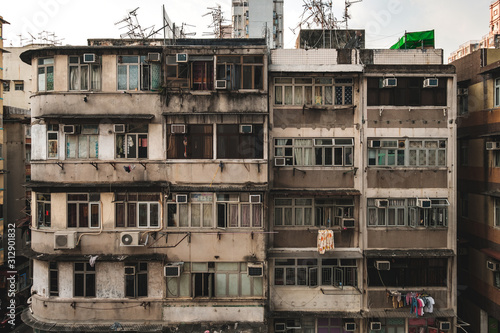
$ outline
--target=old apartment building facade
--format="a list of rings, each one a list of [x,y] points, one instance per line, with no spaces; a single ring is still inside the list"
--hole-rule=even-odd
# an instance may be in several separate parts
[[[172,47],[151,41],[148,45],[124,45],[122,41],[90,40],[88,46],[37,49],[25,51],[20,58],[33,67],[31,183],[33,208],[32,241],[34,278],[30,310],[23,313],[23,320],[38,331],[130,331],[317,332],[366,331],[405,332],[455,331],[456,300],[455,225],[455,76],[453,67],[442,65],[442,50],[269,50],[262,38],[233,40],[180,40]],[[411,302],[432,301],[434,311],[411,312]]]

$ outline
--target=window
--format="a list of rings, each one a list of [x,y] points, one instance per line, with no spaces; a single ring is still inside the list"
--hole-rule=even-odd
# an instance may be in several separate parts
[[[260,297],[264,295],[263,277],[259,276],[250,276],[247,272],[247,263],[243,262],[216,262],[194,262],[192,263],[184,263],[181,277],[167,277],[167,297],[218,297],[222,298],[233,297]]]
[[[37,206],[37,227],[50,227],[51,225],[51,195],[49,194],[36,194]]]
[[[148,297],[148,264],[144,262],[140,262],[138,263],[125,263],[124,271],[125,277],[125,297]]]
[[[317,323],[318,321],[318,333],[341,333],[345,332],[343,328],[343,323],[341,318],[318,318]],[[394,333],[396,332],[392,332],[390,333]]]
[[[227,89],[231,90],[246,89],[263,89],[264,65],[263,61],[264,57],[261,55],[253,55],[251,56],[217,56],[216,75],[217,80],[225,80]]]
[[[78,263],[74,263],[74,297],[96,297],[96,286],[95,267],[92,267],[88,262],[80,263],[76,262]]]
[[[436,318],[410,318],[409,321],[409,326],[408,333],[414,333],[427,332],[431,333],[432,331],[427,329],[432,327],[436,327]]]
[[[342,288],[345,286],[357,286],[357,271],[355,259],[317,259],[310,258],[306,259],[275,259],[274,278],[274,285],[281,285],[285,286],[289,285],[314,287],[319,286],[332,286]]]
[[[213,159],[213,125],[185,125],[185,133],[172,133],[172,126],[177,126],[174,124],[167,124],[167,158],[172,159]]]
[[[213,193],[191,193],[190,195],[182,195],[173,194],[169,199],[167,206],[167,221],[168,227],[215,228],[213,227],[226,228],[262,228],[263,224],[263,215],[262,194],[237,193],[227,194],[217,194],[215,197]],[[183,197],[182,202],[178,202],[180,197]],[[214,206],[216,209],[214,213]]]
[[[52,296],[59,296],[59,291],[58,280],[59,282],[58,275],[59,277],[58,270],[58,266],[57,262],[49,262],[49,295]]]
[[[415,139],[390,139],[378,140],[368,140],[368,166],[404,166],[427,167],[442,167],[446,166],[446,140],[442,139],[429,140]]]
[[[460,165],[462,166],[466,166],[468,165],[468,161],[469,149],[468,151],[469,146],[469,142],[465,140],[461,140],[459,141],[460,145],[460,150],[459,154],[460,160]],[[497,154],[495,154],[495,165],[496,167],[497,155]],[[498,165],[499,167],[500,165],[500,164]]]
[[[68,217],[67,224],[68,228],[96,228],[100,227],[100,193],[92,193],[86,194],[68,194],[67,197]]]
[[[158,90],[161,85],[161,66],[159,62],[146,62],[147,56],[118,56],[117,80],[118,84],[118,90]]]
[[[126,126],[128,131],[124,134],[116,134],[116,158],[148,158],[148,125],[138,125],[130,124]]]
[[[344,105],[353,105],[353,78],[334,78],[330,77],[316,78],[307,78],[274,78],[274,105],[296,105],[300,106],[307,105],[319,105],[323,106]]]
[[[263,146],[264,132],[263,125],[259,124],[255,124],[251,125],[251,132],[241,133],[240,125],[236,124],[221,124],[217,126],[217,158],[224,159],[246,159],[244,158],[253,159],[263,159]]]
[[[38,91],[50,91],[54,90],[54,58],[39,58],[38,61]]]
[[[2,82],[3,86],[3,92],[9,92],[10,90],[10,81],[6,80],[5,80]]]
[[[3,144],[0,143],[0,159],[3,159]]]
[[[172,87],[189,88],[189,80],[188,82],[189,74],[189,63],[176,63],[176,55],[166,56],[166,70],[168,86]]]
[[[379,320],[381,323],[382,328],[381,332],[400,333],[405,333],[405,319],[403,318],[380,318]],[[426,332],[425,329],[424,332]],[[431,333],[430,330],[429,333]],[[421,332],[423,331],[418,331]]]
[[[431,228],[440,227],[447,227],[448,217],[448,209],[449,203],[447,199],[439,199],[435,198],[422,200],[430,201],[429,208],[422,208],[418,206],[417,199],[413,198],[397,198],[388,199],[368,199],[368,227],[375,227],[379,226],[390,227],[403,227],[407,226],[414,227],[427,227]]]
[[[66,135],[66,159],[88,159],[92,158],[94,159],[98,158],[98,141],[99,135],[98,125],[74,125],[76,134],[70,134]]]
[[[96,55],[96,62],[92,63],[85,63],[83,59],[83,55],[79,56],[69,56],[69,90],[83,91],[88,90],[97,91],[101,90],[101,66],[100,61],[101,57]]]
[[[494,205],[495,209],[494,214],[494,224],[496,227],[500,227],[500,198],[494,198]]]
[[[333,286],[341,288],[344,286],[357,286],[357,276],[356,259],[321,259],[321,285],[328,286]]]
[[[368,287],[399,287],[403,288],[410,287],[425,287],[432,286],[439,287],[446,286],[447,274],[447,259],[443,258],[381,258],[373,259],[369,258],[367,262],[368,282]],[[390,261],[390,270],[376,270],[376,262],[376,261]]]
[[[354,200],[351,198],[338,199],[330,198],[319,198],[315,199],[301,198],[276,198],[274,204],[274,226],[292,226],[296,227],[305,226],[310,226],[314,225],[319,227],[326,226],[324,227],[342,226],[342,218],[354,218]]]
[[[496,107],[500,106],[500,78],[496,78],[498,79],[495,79],[494,88],[494,106]]]
[[[15,90],[18,91],[24,91],[24,82],[22,81],[16,81],[14,82],[15,84]]]
[[[191,67],[192,76],[191,89],[193,90],[212,90],[213,88],[214,69],[213,65],[213,61],[194,61],[190,63]]]
[[[353,150],[354,146],[352,138],[278,138],[274,140],[275,146],[275,151],[276,165],[280,165],[284,161],[284,165],[303,166],[353,166]]]
[[[217,228],[250,227],[255,227],[259,228],[262,227],[262,207],[261,200],[257,203],[252,203],[245,199],[246,202],[238,202],[239,199],[244,200],[245,195],[241,195],[241,198],[236,194],[217,194]]]
[[[160,204],[161,197],[159,193],[119,193],[115,195],[115,219],[116,227],[148,227],[155,228],[159,226]]]
[[[59,125],[57,124],[48,124],[47,127],[47,146],[48,158],[52,158],[54,159],[58,158],[58,143]]]
[[[468,194],[467,192],[461,192],[460,199],[461,197],[461,216],[467,218],[468,216],[469,201]]]
[[[438,87],[430,88],[424,88],[423,83],[426,77],[397,77],[397,87],[384,87],[383,82],[384,78],[368,78],[367,106],[374,106],[389,105],[400,106],[447,106],[447,78],[439,78]]]
[[[493,271],[493,284],[495,287],[500,289],[500,273],[499,271],[495,271],[494,273]]]
[[[459,115],[463,115],[468,113],[468,88],[458,88],[458,111]]]

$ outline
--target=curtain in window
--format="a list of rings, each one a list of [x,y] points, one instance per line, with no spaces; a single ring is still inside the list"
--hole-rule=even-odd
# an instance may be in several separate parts
[[[241,207],[241,227],[250,227],[250,205],[248,204],[242,204]]]
[[[127,90],[127,66],[125,65],[119,65],[118,68],[118,74],[117,72],[118,78],[118,89],[121,90]]]
[[[253,205],[252,207],[253,227],[262,227],[262,220],[261,216],[262,212],[262,205],[258,204],[259,205]]]
[[[89,66],[87,65],[83,65],[85,66],[80,66],[80,90],[88,90],[89,74]]]
[[[91,89],[96,91],[100,91],[101,89],[101,67],[99,66],[91,66],[91,74],[90,72],[91,79]]]
[[[54,77],[53,68],[52,66],[48,66],[47,69],[47,87],[46,85],[47,91],[55,90],[54,89]]]
[[[80,85],[78,71],[79,73],[79,67],[77,66],[71,66],[70,69],[70,90],[80,90]]]
[[[312,165],[313,163],[313,151],[311,145],[312,147],[312,140],[308,139],[296,139],[294,140],[295,150],[294,154],[295,156],[295,165]],[[300,148],[302,147],[310,147],[308,148]]]

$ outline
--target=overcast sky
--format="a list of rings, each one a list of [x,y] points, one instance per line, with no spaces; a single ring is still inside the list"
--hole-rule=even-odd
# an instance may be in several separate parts
[[[20,33],[23,38],[29,38],[29,33],[35,36],[42,31],[54,32],[63,44],[86,45],[86,38],[119,38],[126,30],[115,24],[126,16],[129,11],[139,7],[137,12],[139,21],[142,27],[155,26],[158,30],[162,24],[162,5],[164,5],[171,20],[178,25],[185,23],[196,27],[186,27],[186,31],[195,32],[197,38],[207,37],[202,34],[213,30],[207,26],[211,23],[211,15],[202,16],[210,11],[207,7],[215,7],[217,3],[221,5],[224,17],[230,20],[231,12],[231,0],[120,0],[88,0],[84,2],[71,0],[31,0],[13,1],[1,0],[0,15],[11,24],[4,27],[4,46],[20,46]],[[349,29],[366,29],[366,48],[389,48],[406,31],[436,30],[436,48],[445,49],[445,63],[450,53],[469,40],[479,39],[488,33],[490,0],[364,0],[351,5],[350,13],[352,18],[349,22]],[[285,11],[284,16],[285,48],[293,48],[296,37],[291,30],[299,24],[304,8],[304,0],[284,0]],[[333,0],[335,17],[342,18],[344,0]]]

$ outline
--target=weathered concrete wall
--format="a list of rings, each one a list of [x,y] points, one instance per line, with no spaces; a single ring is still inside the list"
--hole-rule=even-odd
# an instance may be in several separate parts
[[[368,241],[367,248],[408,249],[422,249],[443,248],[447,248],[449,244],[447,238],[448,228],[440,229],[427,228],[423,229],[416,229],[407,227],[406,230],[394,230],[394,226],[389,228],[370,228],[367,230],[367,234]]]
[[[280,128],[285,128],[289,127],[294,128],[302,127],[317,128],[346,128],[353,127],[354,123],[354,117],[352,108],[341,106],[334,107],[314,108],[281,108],[275,107],[273,110],[273,127]]]
[[[443,170],[434,169],[430,170],[420,169],[417,170],[407,167],[402,170],[400,169],[393,169],[389,170],[385,169],[379,169],[369,168],[366,173],[367,181],[367,187],[372,188],[448,188],[448,181],[449,173],[447,169]]]
[[[302,311],[306,312],[311,311],[340,311],[344,312],[353,311],[360,311],[361,307],[362,295],[355,289],[351,287],[346,287],[342,290],[329,287],[318,287],[314,288],[304,287],[282,286],[273,286],[270,297],[270,306],[273,311]],[[323,295],[321,288],[328,291]]]
[[[331,167],[327,170],[328,167],[305,167],[297,166],[294,171],[292,167],[274,167],[273,172],[273,187],[278,188],[327,188],[331,189],[346,188],[354,188],[354,184],[353,167]]]
[[[49,162],[45,163],[32,163],[32,181],[45,181],[57,179],[62,182],[87,183],[92,182],[99,183],[145,181],[168,181],[173,184],[186,185],[211,185],[236,184],[243,185],[248,182],[259,183],[267,183],[267,161],[247,160],[239,162],[235,160],[224,161],[224,170],[220,173],[219,166],[220,162],[212,160],[186,162],[185,160],[179,163],[173,162],[152,162],[148,160],[141,161],[124,159],[123,161],[118,160],[114,161],[115,167],[107,162],[98,162],[98,170],[88,162],[83,161],[73,162],[64,161],[62,169],[59,165]],[[132,170],[128,173],[124,170],[124,166],[131,166]],[[139,163],[143,162],[144,166]]]
[[[182,304],[177,306],[173,305],[164,306],[163,311],[162,320],[167,323],[176,323],[187,322],[191,323],[208,322],[220,322],[224,323],[233,322],[263,322],[265,318],[265,309],[263,305],[252,304],[250,305],[239,305],[235,304],[230,306],[219,305],[216,303],[209,303],[201,307],[199,303],[193,303],[189,305]]]
[[[311,230],[305,229],[297,230],[293,230],[274,227],[274,229],[277,233],[273,235],[273,248],[315,248],[317,245],[317,239],[318,233],[316,227],[311,227]],[[341,248],[358,247],[358,235],[354,229],[347,229],[345,230],[335,229],[334,236],[334,242],[335,248]]]
[[[369,128],[447,128],[448,126],[449,115],[446,107],[437,108],[413,107],[401,108],[403,107],[394,107],[383,106],[376,108],[371,107],[367,109],[367,124]]]

